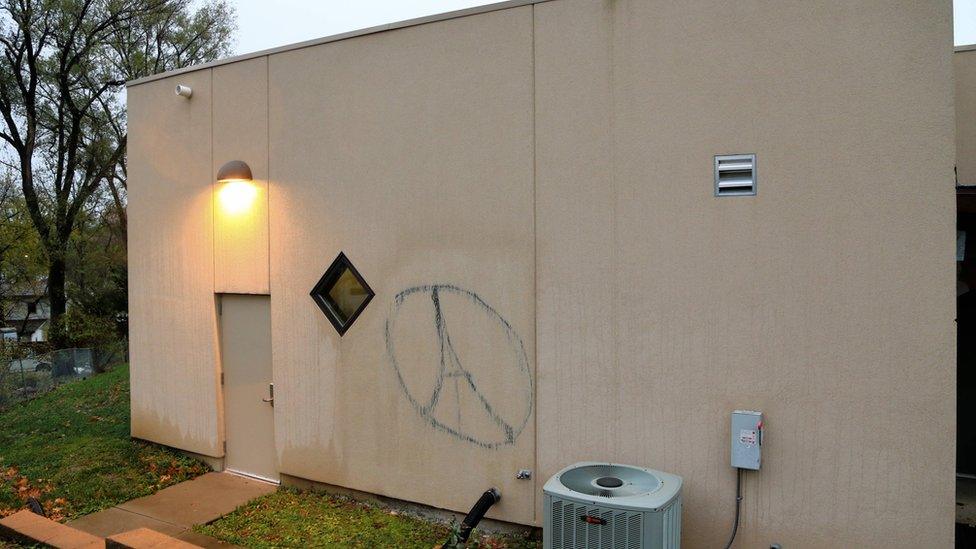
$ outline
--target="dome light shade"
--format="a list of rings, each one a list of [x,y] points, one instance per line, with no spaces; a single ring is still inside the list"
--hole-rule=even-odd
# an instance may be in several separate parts
[[[224,164],[219,170],[217,174],[217,182],[240,181],[252,181],[252,173],[250,168],[245,162],[238,160],[233,160]]]

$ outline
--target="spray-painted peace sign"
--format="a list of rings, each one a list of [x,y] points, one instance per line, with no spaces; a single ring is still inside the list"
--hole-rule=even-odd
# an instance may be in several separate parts
[[[405,396],[414,408],[431,426],[467,442],[490,449],[513,444],[530,419],[533,405],[533,382],[523,342],[509,323],[475,293],[453,285],[437,284],[409,288],[396,295],[392,312],[386,324],[385,335],[388,356]]]

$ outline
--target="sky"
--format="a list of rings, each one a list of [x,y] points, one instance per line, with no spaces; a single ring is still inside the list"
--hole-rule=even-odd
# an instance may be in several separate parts
[[[238,11],[237,55],[389,23],[496,2],[491,0],[249,0],[229,0]]]
[[[976,0],[954,0],[954,23],[955,45],[965,45],[976,44]]]
[[[240,0],[229,0],[237,7],[239,28],[236,54],[243,54],[373,26],[481,5],[496,3],[492,0]],[[976,44],[976,0],[954,0],[954,28],[956,45]]]

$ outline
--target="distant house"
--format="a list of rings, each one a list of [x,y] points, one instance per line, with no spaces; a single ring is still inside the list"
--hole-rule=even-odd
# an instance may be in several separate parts
[[[40,289],[26,288],[21,288],[5,293],[2,306],[2,316],[0,326],[3,330],[3,339],[13,339],[36,342],[46,341],[50,317],[50,304],[42,286]],[[8,335],[12,332],[15,336]]]

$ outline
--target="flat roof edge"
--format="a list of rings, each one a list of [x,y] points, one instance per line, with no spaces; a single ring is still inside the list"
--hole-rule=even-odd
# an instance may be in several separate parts
[[[475,15],[552,1],[554,0],[507,0],[494,3],[379,25],[286,45],[244,54],[200,64],[168,71],[128,81],[125,86],[131,87],[182,74],[291,51],[382,32]]]
[[[976,50],[976,44],[968,44],[970,45],[965,45],[955,46],[954,48],[954,52],[957,52],[972,51]]]

